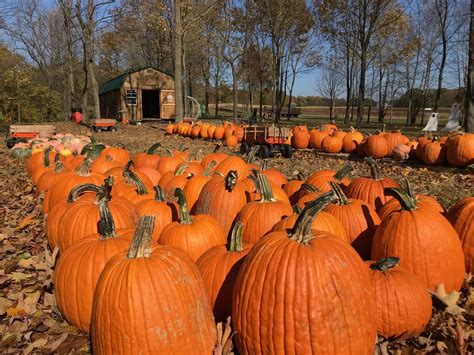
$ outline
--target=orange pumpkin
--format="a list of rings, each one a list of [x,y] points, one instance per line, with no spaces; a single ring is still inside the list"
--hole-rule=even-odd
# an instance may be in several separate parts
[[[144,152],[137,153],[134,158],[134,164],[135,168],[139,169],[142,168],[149,168],[156,169],[160,158],[160,156],[155,154],[156,149],[160,147],[161,145],[160,143],[156,143],[149,147],[150,148]]]
[[[236,147],[238,143],[238,139],[237,136],[233,135],[228,135],[225,139],[225,145],[228,147],[233,148],[231,147]]]
[[[329,135],[324,138],[322,142],[321,147],[324,152],[331,153],[338,153],[341,151],[342,147],[342,139],[339,137],[335,135]]]
[[[381,135],[372,135],[367,138],[365,142],[365,152],[368,157],[372,157],[378,159],[383,158],[389,155],[389,147],[386,139]]]
[[[195,212],[195,206],[201,192],[204,186],[211,178],[211,173],[216,163],[215,161],[211,161],[211,162],[204,172],[200,175],[195,175],[188,179],[183,189],[183,190],[189,210],[194,214]]]
[[[456,166],[466,166],[474,164],[474,134],[470,133],[466,133],[462,134],[456,134],[447,140],[447,149],[446,153],[449,164]]]
[[[237,156],[229,156],[216,166],[215,172],[225,176],[231,171],[236,171],[238,176],[239,180],[243,180],[247,178],[250,173],[250,169],[247,163],[241,158]]]
[[[347,133],[344,137],[342,141],[343,142],[343,146],[342,147],[344,152],[351,154],[353,153],[357,153],[357,148],[360,143],[364,140],[364,136],[361,132],[357,131],[352,127],[351,126],[351,131]]]
[[[330,191],[331,187],[330,182],[332,181],[337,183],[345,187],[349,185],[351,180],[345,177],[349,172],[353,170],[352,166],[350,164],[346,163],[342,168],[337,171],[331,170],[325,170],[319,171],[314,173],[309,176],[305,183],[314,186],[320,190],[324,192]]]
[[[326,131],[320,131],[316,129],[312,129],[310,133],[310,142],[309,144],[311,148],[317,149],[321,149],[322,147],[322,142],[325,137],[329,135],[330,134]]]
[[[105,155],[107,156],[101,156],[94,160],[91,166],[91,172],[98,173],[104,175],[106,175],[107,171],[108,171],[114,168],[120,168],[123,166],[119,161],[113,160],[113,158],[109,155]]]
[[[100,157],[104,157],[108,155],[114,160],[119,162],[123,166],[125,166],[131,159],[129,152],[122,146],[119,144],[113,147],[107,147],[100,152]]]
[[[304,149],[308,147],[310,138],[310,135],[306,126],[300,125],[293,127],[292,134],[291,143],[294,148],[300,149]]]

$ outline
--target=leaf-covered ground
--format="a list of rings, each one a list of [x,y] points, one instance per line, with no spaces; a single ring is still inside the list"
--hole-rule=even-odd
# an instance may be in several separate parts
[[[65,322],[55,305],[52,278],[56,256],[48,247],[44,235],[44,222],[40,210],[41,199],[34,196],[34,189],[26,173],[26,162],[12,159],[3,145],[0,150],[0,353],[71,353],[91,352],[87,336]],[[380,340],[376,350],[379,354],[392,353],[404,354],[419,353],[468,353],[474,351],[474,280],[468,276],[461,294],[443,295],[441,291],[434,298],[434,311],[432,319],[424,332],[415,338],[407,339]],[[449,167],[428,168],[421,166],[383,162],[382,173],[392,177],[406,177],[411,181],[415,191],[419,193],[428,193],[437,197],[447,208],[464,196],[473,194],[473,176],[467,172]],[[193,154],[211,152],[214,148],[214,143],[173,136],[165,136],[161,126],[151,126],[133,127],[120,127],[117,133],[104,132],[95,135],[98,140],[108,144],[123,143],[132,152],[140,151],[158,141],[168,148],[188,147]],[[292,159],[275,158],[270,160],[269,165],[278,168],[290,178],[298,172],[308,173],[317,170],[342,166],[347,158],[322,156],[311,152],[297,152]],[[58,124],[58,131],[67,131],[75,133],[89,133],[85,127],[69,124]],[[364,163],[357,159],[350,162],[354,167],[353,176],[366,175],[367,169]]]

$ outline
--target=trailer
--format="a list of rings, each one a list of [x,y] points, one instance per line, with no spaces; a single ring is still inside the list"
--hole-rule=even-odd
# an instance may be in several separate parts
[[[56,127],[53,125],[10,125],[9,131],[6,140],[6,144],[8,148],[12,148],[16,143],[21,142],[25,142],[30,139],[39,138],[49,138],[53,136],[56,132]]]
[[[270,126],[264,125],[260,126],[258,125],[244,126],[244,133],[240,149],[241,154],[245,154],[250,151],[251,147],[256,145],[260,146],[258,152],[258,156],[263,159],[267,158],[273,155],[274,153],[279,152],[286,158],[291,158],[293,153],[291,145],[291,137],[292,133],[290,128],[284,127],[277,127],[274,123]]]

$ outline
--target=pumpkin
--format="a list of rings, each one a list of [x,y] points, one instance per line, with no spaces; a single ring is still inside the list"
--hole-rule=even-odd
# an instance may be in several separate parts
[[[153,217],[146,216],[141,219],[128,252],[115,255],[108,262],[102,272],[96,287],[94,298],[91,325],[91,340],[93,352],[97,354],[109,354],[118,351],[131,354],[147,353],[180,354],[212,354],[216,341],[216,331],[211,308],[202,278],[196,266],[184,252],[169,246],[151,246],[151,240]]]
[[[398,131],[394,131],[387,133],[384,134],[383,137],[386,140],[388,148],[388,156],[392,156],[393,152],[394,149],[397,145],[402,144],[404,145],[407,141],[406,137],[402,135],[400,130],[396,130]]]
[[[249,244],[243,244],[242,239],[242,228],[243,226],[241,222],[237,222],[234,226],[232,230],[229,243],[225,245],[214,246],[204,253],[196,262],[197,266],[203,277],[205,285],[211,301],[211,304],[216,322],[223,322],[231,315],[232,309],[232,295],[236,278],[246,256],[253,246]]]
[[[263,160],[261,168],[260,173],[266,175],[271,185],[274,186],[281,188],[286,184],[288,183],[288,181],[286,177],[279,170],[272,168],[268,168],[268,160]]]
[[[390,151],[389,150],[389,146],[386,139],[381,135],[373,135],[368,137],[365,141],[364,147],[365,149],[365,153],[368,157],[372,157],[378,159],[383,158],[389,155]]]
[[[194,138],[198,138],[201,130],[201,125],[199,124],[192,126],[191,135],[191,137]]]
[[[345,187],[350,184],[350,179],[345,177],[353,168],[350,164],[346,163],[344,166],[337,171],[331,170],[324,170],[316,172],[310,175],[307,179],[305,183],[306,184],[312,185],[324,192],[330,191],[331,187],[330,182],[332,181],[340,184]]]
[[[237,136],[233,135],[230,135],[225,138],[225,144],[226,146],[231,148],[236,147],[238,143],[238,139]]]
[[[149,147],[145,152],[143,152],[137,153],[134,158],[134,164],[135,168],[139,169],[142,168],[149,168],[156,169],[161,156],[154,154],[156,150],[156,149],[160,147],[161,145],[160,143],[156,143]]]
[[[54,164],[54,169],[45,171],[38,179],[36,185],[36,194],[38,195],[48,190],[52,186],[58,182],[65,170],[64,164],[59,160]]]
[[[301,187],[305,182],[305,178],[303,174],[299,173],[298,173],[296,179],[292,179],[287,182],[283,187],[283,189],[289,198],[290,202],[292,205],[296,203],[299,197],[299,191]]]
[[[185,162],[185,164],[179,165],[174,172],[168,172],[164,174],[160,180],[159,185],[163,190],[165,194],[165,198],[169,200],[173,200],[174,196],[175,190],[178,187],[182,189],[187,183],[190,177],[186,172],[188,166]]]
[[[357,148],[360,143],[364,140],[364,136],[361,132],[357,131],[352,127],[351,126],[351,131],[346,134],[342,140],[343,145],[342,146],[343,151],[346,153],[352,154],[353,153],[357,153]]]
[[[402,209],[394,212],[381,222],[375,233],[372,246],[372,259],[376,260],[386,257],[397,255],[400,259],[400,266],[418,276],[429,289],[434,290],[437,285],[443,283],[447,292],[460,289],[463,282],[465,269],[462,245],[456,232],[447,219],[433,209],[417,205],[416,200],[400,189],[387,189],[387,193],[393,194],[400,202]]]
[[[122,145],[118,144],[113,147],[107,147],[101,151],[99,155],[100,157],[104,157],[108,155],[114,160],[119,162],[122,166],[126,165],[131,159],[129,153]]]
[[[262,196],[259,201],[250,202],[243,207],[238,214],[236,221],[244,223],[243,224],[242,238],[244,243],[253,244],[257,242],[261,238],[272,229],[273,226],[283,218],[288,216],[293,213],[291,206],[288,202],[279,201],[274,199],[272,190],[269,184],[266,176],[257,172],[258,188]]]
[[[209,140],[210,139],[214,139],[214,135],[216,128],[216,126],[212,125],[211,124],[208,128],[208,132],[207,132]]]
[[[152,191],[153,189],[153,184],[147,176],[139,172],[133,171],[131,169],[134,161],[129,161],[125,166],[121,172],[120,176],[116,179],[114,174],[109,175],[114,177],[114,181],[118,181],[114,185],[111,194],[119,196],[124,196],[129,193],[133,193],[136,192],[140,195],[142,195]]]
[[[440,203],[432,196],[417,194],[415,195],[407,179],[403,179],[404,185],[404,189],[407,194],[416,201],[418,206],[430,208],[444,215],[444,209]],[[401,205],[397,199],[391,199],[384,204],[382,208],[378,211],[379,217],[383,220],[388,217],[388,215],[395,211],[399,211],[401,209]]]
[[[250,172],[250,168],[246,162],[242,158],[235,156],[230,156],[225,158],[222,162],[218,164],[215,170],[216,173],[219,173],[225,176],[231,171],[236,171],[238,176],[239,180],[243,180],[247,178]]]
[[[378,164],[371,158],[364,158],[364,161],[370,166],[371,177],[360,177],[352,180],[345,190],[346,195],[350,198],[359,199],[366,202],[378,212],[386,202],[390,200],[393,197],[385,195],[384,190],[387,187],[398,187],[400,186],[397,181],[391,178],[386,178],[382,177]]]
[[[327,135],[323,140],[321,146],[322,150],[327,153],[338,153],[341,151],[343,143],[341,138],[335,135]]]
[[[204,186],[211,178],[211,173],[216,163],[215,161],[211,161],[211,162],[202,175],[194,176],[188,179],[183,189],[183,190],[189,210],[194,214],[195,212],[195,206],[201,192]]]
[[[332,134],[338,131],[338,129],[336,125],[331,123],[329,123],[321,126],[321,131],[329,132],[328,133],[328,134]]]
[[[208,138],[208,134],[209,124],[203,123],[200,130],[199,135],[201,138],[206,139]]]
[[[141,167],[143,168],[136,169],[136,171],[142,174],[148,178],[154,186],[158,184],[162,176],[156,169],[145,167]],[[108,173],[104,174],[107,175],[107,174]]]
[[[424,284],[414,275],[398,266],[400,258],[394,257],[387,257],[370,264],[370,276],[375,295],[375,302],[377,309],[377,315],[376,319],[377,329],[377,333],[387,338],[403,336],[404,337],[410,337],[422,331],[431,318],[432,310],[432,305],[431,298]]]
[[[68,249],[62,253],[54,272],[55,298],[59,309],[68,322],[84,331],[89,333],[94,291],[101,272],[110,258],[119,253],[127,251],[130,241],[120,237],[122,230],[116,230],[113,218],[106,199],[101,199],[98,203],[100,215],[98,233],[90,235],[78,241]]]
[[[356,199],[348,199],[337,183],[332,182],[330,183],[338,198],[337,204],[329,204],[324,211],[334,216],[342,225],[346,231],[351,243],[353,247],[364,260],[370,259],[372,242],[375,231],[381,220],[374,209],[364,201]]]
[[[297,201],[296,204],[300,209],[304,209],[305,207],[308,203],[322,195],[324,192],[319,189],[313,185],[306,183],[302,185],[300,190],[299,195],[300,196]]]
[[[89,158],[93,159],[93,160],[99,157],[100,153],[106,148],[105,145],[101,144],[93,143],[87,143],[82,149],[80,153],[80,155],[86,156]]]
[[[212,171],[210,172],[214,172],[217,165],[221,163],[222,161],[228,157],[228,155],[224,153],[218,152],[218,150],[220,147],[220,145],[216,145],[214,152],[206,155],[201,159],[201,164],[205,170],[213,160],[214,161],[216,162],[216,166],[213,166]]]
[[[223,126],[217,126],[214,133],[214,139],[221,140],[222,140],[224,136],[225,130]]]
[[[175,193],[178,199],[179,207],[179,221],[168,224],[163,230],[159,237],[158,242],[163,245],[171,245],[184,251],[195,261],[210,248],[217,245],[225,244],[226,240],[226,233],[222,227],[216,219],[207,215],[198,215],[190,216],[183,191],[179,188],[176,188]]]
[[[72,171],[78,168],[83,164],[85,159],[88,158],[92,159],[96,159],[98,157],[94,158],[91,158],[90,155],[85,156],[87,157],[81,156],[72,157],[65,158],[63,159],[63,163],[67,171]]]
[[[238,179],[237,171],[231,171],[224,177],[216,175],[209,180],[203,187],[196,203],[195,208],[195,214],[204,214],[212,216],[216,218],[224,229],[227,234],[230,230],[233,223],[238,213],[248,201],[247,193],[243,184]]]
[[[428,165],[440,165],[446,161],[446,148],[444,144],[439,141],[432,140],[434,141],[429,142],[424,145],[421,153],[421,157],[424,163]]]
[[[58,163],[60,160],[61,155],[60,154],[56,154],[54,158],[54,162],[49,160],[49,154],[44,154],[44,161],[42,165],[37,166],[33,172],[32,177],[32,181],[35,186],[37,185],[39,179],[45,172],[53,170],[57,161]]]
[[[161,175],[163,175],[167,172],[171,172],[175,170],[179,164],[183,163],[186,159],[179,155],[175,155],[171,152],[169,152],[170,156],[162,156],[158,162],[158,163],[156,168]]]
[[[317,149],[321,149],[322,147],[322,142],[325,137],[329,135],[330,134],[326,131],[320,131],[316,129],[312,129],[310,133],[310,140],[309,144],[311,148]]]
[[[232,317],[235,342],[240,354],[257,354],[268,353],[272,348],[276,352],[290,351],[296,354],[372,354],[375,346],[376,326],[373,320],[375,313],[373,302],[373,293],[367,268],[352,247],[328,233],[311,229],[313,221],[326,204],[335,200],[334,192],[329,192],[300,215],[294,230],[289,233],[280,231],[270,233],[256,243],[248,255],[238,275],[233,294]]]
[[[474,197],[465,197],[453,206],[450,209],[447,214],[447,219],[449,220],[456,231],[461,241],[464,253],[466,272],[474,274]]]
[[[398,144],[393,148],[392,155],[393,159],[397,161],[402,161],[407,160],[410,156],[411,149],[410,146],[403,144]]]
[[[32,176],[34,172],[39,166],[43,166],[48,162],[54,161],[55,157],[57,153],[51,149],[54,147],[50,146],[49,147],[42,151],[37,152],[32,154],[28,160],[27,165],[27,172],[29,176]]]
[[[166,125],[166,134],[169,135],[173,134],[174,133],[175,125],[171,123],[168,123],[167,127]]]
[[[459,133],[452,136],[447,142],[447,148],[446,152],[447,160],[451,165],[458,166],[466,166],[474,164],[474,134],[470,133]]]
[[[293,127],[291,141],[291,143],[294,148],[300,149],[304,149],[308,147],[310,139],[310,135],[306,126],[300,125]]]
[[[113,160],[113,158],[109,155],[105,155],[107,156],[101,156],[94,160],[91,166],[91,172],[98,173],[104,175],[110,170],[114,168],[119,168],[123,166],[119,161]]]
[[[96,194],[94,201],[81,199],[74,201],[63,215],[59,223],[58,234],[59,235],[58,244],[61,253],[66,250],[78,241],[89,235],[97,233],[100,220],[100,209],[102,204],[106,201],[112,217],[113,217],[115,226],[121,229],[131,229],[135,227],[137,222],[138,217],[136,209],[132,206],[128,200],[120,197],[110,197],[110,190],[114,180],[110,178],[106,180],[105,184],[99,187],[91,184],[81,185],[85,188],[88,188]],[[74,199],[71,195],[67,198],[70,201]]]

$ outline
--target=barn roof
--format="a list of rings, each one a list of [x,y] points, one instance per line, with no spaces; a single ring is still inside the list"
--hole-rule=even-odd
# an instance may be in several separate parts
[[[147,69],[153,69],[172,78],[174,77],[171,74],[157,68],[149,66],[145,66],[147,67],[142,67],[133,69],[129,69],[122,74],[116,77],[105,82],[100,84],[99,95],[105,94],[105,93],[116,90],[121,88],[126,80],[128,75],[132,73],[138,72]]]

